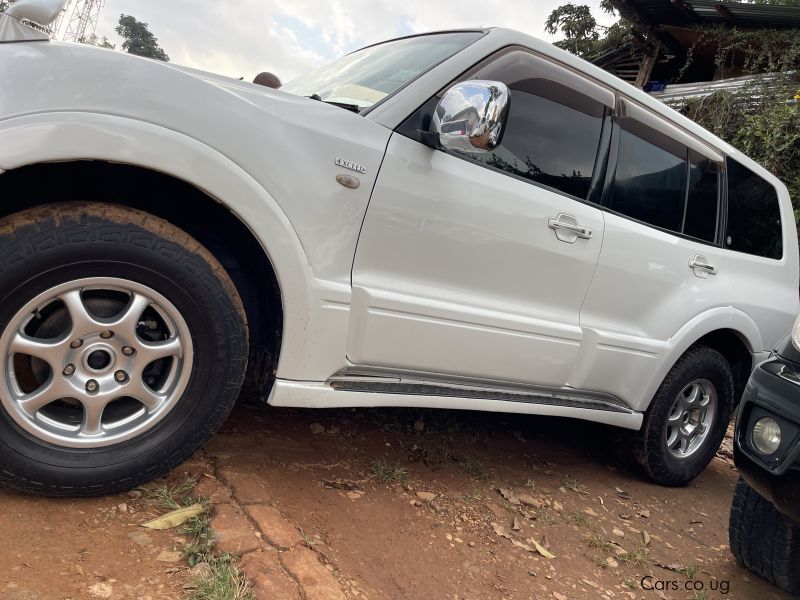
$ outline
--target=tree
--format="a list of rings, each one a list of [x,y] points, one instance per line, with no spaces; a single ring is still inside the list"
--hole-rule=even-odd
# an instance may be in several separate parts
[[[116,31],[123,39],[122,49],[131,54],[163,61],[168,62],[170,58],[163,49],[159,46],[157,38],[149,31],[147,23],[140,22],[132,16],[121,14]]]
[[[545,24],[545,30],[549,33],[554,35],[560,32],[565,37],[554,44],[559,47],[579,56],[587,58],[600,52],[607,48],[617,46],[627,41],[630,34],[628,23],[622,18],[609,27],[599,25],[587,5],[578,5],[569,3],[560,6],[551,12]],[[601,0],[600,9],[609,14],[614,14],[615,10],[611,0]]]
[[[80,39],[79,42],[85,44],[98,47],[103,48],[114,50],[116,46],[110,42],[106,36],[100,38],[95,34],[93,33],[88,36]]]

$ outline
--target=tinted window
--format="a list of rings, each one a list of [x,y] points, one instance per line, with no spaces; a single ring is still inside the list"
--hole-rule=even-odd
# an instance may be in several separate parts
[[[475,78],[501,81],[509,87],[511,94],[509,118],[501,144],[490,153],[468,156],[487,165],[553,188],[584,200],[588,195],[603,124],[604,106],[572,88],[545,78],[545,68],[541,60],[523,51],[511,51],[474,73]]]
[[[727,158],[728,182],[728,216],[726,236],[726,247],[734,250],[771,258],[778,259],[782,258],[782,236],[779,203],[775,188],[768,182],[734,160]]]
[[[664,135],[632,119],[624,119],[620,130],[618,159],[616,171],[608,205],[613,210],[649,224],[677,232],[682,231],[686,186],[686,168],[687,148]]]
[[[717,164],[694,151],[690,151],[688,191],[683,231],[685,235],[709,242],[714,242],[716,233],[719,195],[718,191],[719,169]]]

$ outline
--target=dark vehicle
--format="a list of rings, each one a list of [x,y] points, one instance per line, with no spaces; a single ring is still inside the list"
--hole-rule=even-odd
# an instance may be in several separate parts
[[[769,359],[756,367],[748,383],[739,408],[735,434],[735,461],[742,477],[737,484],[730,514],[730,548],[740,564],[790,593],[800,594],[800,317],[791,334],[782,341]]]

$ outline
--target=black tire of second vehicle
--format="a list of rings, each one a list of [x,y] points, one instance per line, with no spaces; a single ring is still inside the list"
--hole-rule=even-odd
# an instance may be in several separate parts
[[[63,282],[88,277],[123,277],[151,287],[170,300],[184,317],[192,334],[194,361],[188,386],[170,413],[151,429],[128,441],[97,448],[70,448],[52,445],[27,433],[0,406],[0,483],[16,489],[49,495],[82,496],[105,495],[131,488],[165,473],[193,454],[220,426],[233,405],[240,388],[247,363],[247,327],[240,297],[224,269],[206,249],[182,230],[147,213],[115,205],[95,203],[62,203],[33,208],[0,220],[0,332],[22,305],[36,295]]]
[[[655,482],[667,486],[681,486],[687,484],[703,471],[713,458],[726,434],[734,404],[734,388],[732,372],[729,363],[717,350],[703,346],[697,346],[690,349],[676,362],[663,381],[645,414],[641,429],[627,439],[633,446],[633,466]],[[687,385],[697,379],[707,379],[715,388],[717,395],[717,412],[712,428],[701,447],[692,456],[682,459],[675,458],[668,451],[663,434],[670,411],[677,396]],[[631,453],[630,445],[626,448],[621,448],[622,452]]]
[[[742,478],[737,483],[731,508],[729,526],[729,539],[731,551],[738,562],[751,571],[792,594],[800,594],[800,524],[794,523],[775,509],[773,505],[751,488]]]

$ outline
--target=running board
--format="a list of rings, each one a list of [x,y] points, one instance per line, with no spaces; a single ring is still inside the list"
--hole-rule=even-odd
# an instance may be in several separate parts
[[[329,384],[334,390],[341,391],[423,396],[446,397],[517,402],[598,410],[631,414],[635,412],[622,404],[622,402],[613,395],[569,389],[537,388],[522,390],[510,390],[453,384],[372,377],[343,376],[330,379]]]
[[[644,415],[617,404],[618,399],[601,394],[597,398],[593,393],[579,392],[565,394],[563,390],[551,390],[534,393],[473,387],[434,383],[408,382],[398,385],[399,380],[369,381],[357,381],[348,377],[325,382],[276,380],[268,400],[269,405],[308,408],[387,407],[431,408],[457,410],[467,410],[550,416],[580,419],[635,430],[640,429]],[[378,392],[377,382],[389,386]]]

